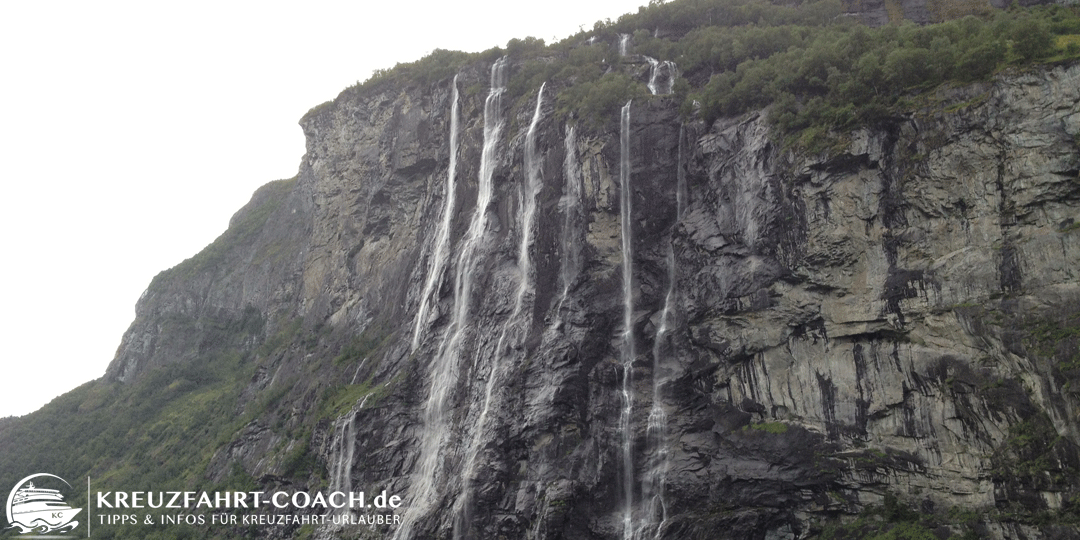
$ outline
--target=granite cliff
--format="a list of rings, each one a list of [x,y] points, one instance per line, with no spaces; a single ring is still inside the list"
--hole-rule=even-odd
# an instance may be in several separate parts
[[[263,223],[223,257],[231,263],[165,272],[148,291],[107,377],[130,381],[155,364],[198,354],[188,336],[161,327],[169,319],[240,321],[253,310],[266,319],[265,337],[290,324],[323,337],[319,345],[288,344],[260,357],[247,392],[253,396],[291,380],[277,414],[298,423],[314,388],[338,381],[360,389],[338,414],[318,422],[312,448],[336,485],[383,486],[403,494],[422,489],[425,501],[412,500],[406,529],[418,536],[615,538],[623,535],[628,478],[631,522],[652,536],[690,538],[805,537],[831,519],[895,498],[925,511],[974,510],[979,534],[993,538],[1077,536],[1073,526],[1029,524],[1010,516],[1067,510],[1078,495],[1077,351],[1080,172],[1080,66],[1072,64],[1004,74],[990,82],[942,90],[914,113],[853,132],[842,146],[822,155],[799,155],[775,143],[761,115],[685,123],[664,95],[629,104],[627,154],[621,156],[620,127],[578,132],[554,120],[549,102],[501,105],[502,136],[483,133],[489,73],[479,67],[430,86],[340,97],[302,119],[309,146],[298,179],[264,188],[234,220],[232,231],[260,212]],[[281,474],[265,452],[285,438],[259,417],[215,460],[237,462],[257,478]],[[349,339],[328,374],[298,383],[311,356]],[[450,153],[453,100],[461,110],[456,155]],[[624,291],[623,239],[631,249],[629,302]],[[474,207],[486,173],[491,192],[483,209]],[[448,225],[442,263],[436,255],[440,224]],[[538,190],[527,191],[530,166],[538,172]],[[633,209],[625,229],[621,206]]]

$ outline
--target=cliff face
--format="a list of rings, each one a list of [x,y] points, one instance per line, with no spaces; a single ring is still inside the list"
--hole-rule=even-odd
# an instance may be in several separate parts
[[[987,538],[1080,537],[1075,528],[1026,518],[1070,510],[1080,492],[1080,348],[1080,104],[1080,65],[1005,74],[989,83],[938,91],[918,112],[857,131],[825,155],[801,156],[771,137],[763,116],[680,123],[676,100],[660,95],[630,103],[621,125],[572,129],[556,118],[550,88],[512,100],[497,90],[516,74],[512,61],[489,72],[481,65],[434,85],[344,93],[302,119],[308,147],[297,178],[261,189],[213,248],[154,280],[106,378],[132,383],[159,365],[184,361],[231,339],[230,328],[250,329],[235,346],[253,353],[256,366],[243,401],[273,392],[277,401],[213,458],[210,474],[224,475],[235,462],[266,483],[290,475],[273,449],[307,440],[331,487],[400,492],[407,502],[395,538],[802,538],[820,532],[828,520],[892,502],[944,515],[954,508],[978,513],[945,533],[972,530]],[[340,399],[325,407],[328,388]]]

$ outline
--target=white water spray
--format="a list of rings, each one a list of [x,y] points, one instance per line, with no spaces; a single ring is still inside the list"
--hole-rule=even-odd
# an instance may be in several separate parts
[[[652,451],[642,482],[642,499],[645,504],[634,538],[645,538],[649,531],[653,530],[653,538],[659,539],[668,517],[665,485],[667,473],[670,467],[670,453],[666,430],[668,418],[663,406],[663,386],[666,381],[663,363],[672,353],[669,334],[672,328],[676,298],[676,267],[673,238],[668,244],[667,271],[668,286],[653,349],[653,374],[652,401],[647,428],[647,443]],[[680,128],[677,162],[676,223],[680,220],[685,206],[684,195],[686,182],[683,161],[683,151],[685,128]]]
[[[633,490],[632,406],[632,365],[636,355],[633,329],[632,234],[632,191],[630,187],[630,161],[629,150],[630,112],[631,102],[628,101],[621,111],[620,148],[620,215],[623,276],[622,274],[624,303],[622,360],[623,376],[621,393],[623,404],[620,420],[620,426],[622,433],[622,481],[624,494],[623,523],[623,538],[629,540],[633,538]]]
[[[581,269],[581,248],[579,240],[579,233],[583,220],[581,206],[582,200],[581,174],[577,156],[575,130],[573,126],[567,126],[565,139],[564,180],[565,184],[563,196],[560,202],[564,215],[561,243],[560,283],[562,284],[562,291],[555,312],[560,314],[571,287]]]
[[[355,449],[355,420],[357,408],[353,408],[349,414],[339,419],[340,425],[338,426],[336,454],[331,472],[330,485],[331,491],[339,491],[345,493],[352,492],[351,479],[351,472]]]
[[[465,461],[461,473],[461,493],[454,505],[453,540],[475,536],[472,532],[473,480],[477,473],[477,460],[485,437],[488,433],[487,422],[496,388],[503,379],[502,374],[510,363],[503,355],[506,339],[521,339],[528,326],[529,318],[522,311],[526,295],[533,288],[530,249],[536,213],[536,198],[542,186],[536,134],[541,114],[544,83],[538,93],[535,112],[526,135],[524,154],[524,166],[525,178],[520,215],[521,238],[518,251],[519,283],[512,312],[505,322],[494,350],[491,367],[487,374],[484,396],[479,416],[474,424],[472,437],[466,451]],[[473,366],[479,363],[481,351],[478,347]]]
[[[503,126],[501,98],[505,90],[507,59],[503,56],[491,67],[491,86],[484,108],[484,138],[479,174],[477,202],[457,259],[454,293],[454,305],[446,333],[432,362],[429,393],[423,413],[424,433],[410,491],[411,499],[400,526],[395,529],[394,539],[409,538],[418,518],[427,514],[438,501],[438,486],[445,485],[446,471],[441,467],[440,452],[446,444],[448,435],[447,416],[451,392],[457,385],[462,353],[461,346],[467,334],[472,287],[488,225],[488,208],[492,202],[493,188],[493,176],[496,160],[496,148]]]
[[[674,83],[677,77],[677,67],[675,63],[670,61],[665,61],[661,62],[653,58],[645,56],[645,58],[650,64],[650,78],[647,85],[652,95],[671,94],[673,91]]]
[[[631,36],[630,34],[619,34],[620,41],[619,42],[619,54],[622,58],[628,54],[628,49]]]
[[[420,299],[420,304],[416,317],[413,339],[411,345],[411,350],[415,350],[418,346],[423,327],[428,315],[432,295],[437,284],[441,279],[449,258],[449,233],[455,205],[456,183],[456,171],[459,117],[459,95],[457,85],[457,76],[455,75],[453,82],[451,113],[450,142],[450,156],[444,196],[445,200],[442,218],[439,223],[436,233],[435,244],[431,257],[429,270]]]
[[[534,115],[527,132],[524,153],[525,183],[523,189],[523,201],[521,213],[521,235],[518,258],[521,276],[515,303],[514,314],[520,311],[524,296],[532,286],[534,279],[529,251],[532,242],[534,224],[537,207],[536,199],[542,187],[540,165],[536,137],[537,127],[540,119],[544,88],[547,83],[543,83],[539,91]]]

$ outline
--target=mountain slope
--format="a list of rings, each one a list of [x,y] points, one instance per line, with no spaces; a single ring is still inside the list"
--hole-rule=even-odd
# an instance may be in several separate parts
[[[284,526],[258,531],[275,536],[438,538],[845,538],[954,536],[1076,538],[1078,480],[1078,260],[1080,256],[1080,69],[1069,46],[1080,27],[1075,7],[993,13],[939,25],[868,28],[837,17],[843,6],[827,2],[794,6],[672,1],[548,47],[530,38],[478,55],[445,52],[384,72],[302,118],[308,147],[297,177],[262,187],[212,246],[153,280],[107,374],[23,418],[0,421],[0,486],[42,469],[70,479],[89,475],[116,489],[263,489],[388,491],[405,497],[401,524],[374,529]],[[890,72],[927,52],[946,50],[954,63],[917,73]],[[246,535],[245,530],[162,527],[158,535]],[[1017,32],[1048,38],[1027,52]],[[138,536],[141,530],[105,527],[102,536]],[[687,56],[715,38],[716,47],[701,59]]]

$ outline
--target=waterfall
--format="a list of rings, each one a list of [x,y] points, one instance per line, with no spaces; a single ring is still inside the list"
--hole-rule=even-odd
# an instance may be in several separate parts
[[[560,280],[562,291],[554,313],[559,314],[575,279],[580,271],[581,263],[581,247],[579,241],[579,230],[582,225],[581,205],[582,193],[580,168],[577,159],[575,130],[573,126],[567,126],[565,139],[564,178],[565,183],[564,192],[559,205],[564,213],[564,217],[561,241],[561,251]]]
[[[659,63],[656,59],[646,56],[645,59],[650,63],[650,77],[647,86],[652,95],[657,95],[658,91],[656,83],[657,75],[659,69]]]
[[[631,36],[630,34],[619,34],[620,41],[619,42],[619,53],[620,57],[626,56],[628,53],[628,49],[629,43]]]
[[[537,206],[536,199],[541,189],[540,170],[536,137],[537,126],[540,119],[545,82],[539,90],[534,115],[527,132],[524,153],[524,165],[526,181],[523,188],[523,201],[521,213],[521,238],[519,246],[519,265],[521,276],[514,309],[515,314],[520,310],[524,296],[530,287],[533,280],[529,250],[533,235],[533,229]]]
[[[458,255],[454,287],[454,305],[446,332],[431,365],[430,386],[423,414],[424,432],[410,490],[411,499],[400,526],[395,529],[394,539],[410,538],[417,519],[426,514],[438,501],[438,486],[445,484],[445,473],[440,466],[440,452],[446,446],[448,434],[447,415],[452,390],[456,387],[460,370],[461,346],[467,334],[473,283],[480,257],[480,249],[485,239],[488,226],[488,208],[492,202],[493,190],[492,183],[497,154],[496,149],[503,126],[501,97],[505,91],[507,60],[504,56],[496,61],[491,68],[491,85],[484,109],[484,135],[478,184],[477,202]]]
[[[452,85],[453,89],[452,93],[450,139],[450,156],[444,196],[445,200],[442,217],[437,228],[434,248],[431,255],[429,271],[420,298],[420,306],[417,313],[411,349],[415,350],[418,346],[423,326],[428,316],[429,304],[436,285],[440,281],[449,257],[449,233],[454,210],[456,187],[456,169],[458,138],[459,112],[459,95],[457,85],[457,76],[455,75]]]
[[[632,424],[631,420],[632,408],[632,365],[636,355],[633,327],[632,240],[631,205],[629,141],[630,135],[630,111],[631,103],[629,100],[621,111],[620,148],[620,211],[624,306],[622,363],[623,373],[621,393],[623,404],[620,420],[620,426],[622,433],[622,480],[624,495],[623,522],[624,539],[630,540],[633,536],[633,471]]]
[[[461,471],[461,493],[454,505],[453,538],[457,539],[474,537],[469,528],[472,524],[472,502],[473,491],[472,480],[476,473],[477,459],[487,431],[487,421],[496,388],[502,379],[502,368],[511,364],[502,356],[507,339],[521,339],[528,327],[528,317],[523,314],[524,298],[533,287],[530,252],[536,213],[536,199],[542,186],[540,166],[536,137],[537,128],[541,115],[544,83],[538,92],[536,109],[526,135],[524,154],[525,181],[522,190],[523,194],[520,215],[520,226],[521,236],[518,253],[519,281],[513,308],[503,327],[493,353],[491,369],[487,373],[484,395],[479,416],[473,427],[472,437],[466,449],[465,461]],[[478,364],[481,351],[478,350],[473,364]]]
[[[667,263],[667,273],[668,285],[653,348],[653,371],[652,404],[648,418],[647,433],[647,443],[652,452],[642,482],[642,499],[646,505],[642,513],[637,531],[638,538],[642,538],[649,530],[654,529],[654,538],[659,539],[668,516],[665,486],[667,472],[670,466],[670,450],[668,446],[666,427],[668,419],[663,406],[662,389],[665,381],[663,361],[672,354],[669,336],[676,299],[676,269],[673,234],[668,244]],[[685,128],[681,126],[677,158],[676,225],[681,218],[685,206],[684,195],[686,183],[683,153]]]
[[[340,419],[339,433],[337,435],[337,444],[336,454],[331,472],[330,485],[331,492],[336,491],[347,493],[352,492],[351,477],[351,472],[354,456],[356,439],[355,434],[355,419],[358,408],[353,408],[348,415]]]
[[[661,62],[653,58],[645,56],[644,58],[650,63],[650,78],[647,85],[652,95],[671,94],[673,91],[674,82],[677,76],[677,67],[675,63],[670,61],[665,61]],[[661,72],[666,72],[666,79],[662,79],[667,83],[662,87],[658,82],[661,78]]]
[[[681,220],[683,214],[685,210],[687,193],[686,167],[684,159],[684,148],[686,136],[685,124],[680,127],[677,158],[677,185],[676,200],[677,204],[676,211],[676,221]]]

